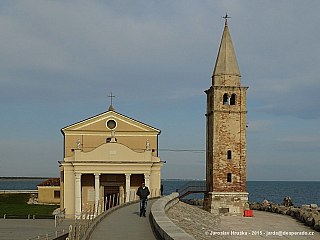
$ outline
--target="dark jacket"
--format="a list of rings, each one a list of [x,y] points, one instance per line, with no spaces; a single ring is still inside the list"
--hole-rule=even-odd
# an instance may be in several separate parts
[[[147,196],[150,195],[150,191],[149,191],[148,187],[145,187],[144,189],[140,186],[138,189],[136,194],[140,197],[140,201],[142,199],[147,199]]]

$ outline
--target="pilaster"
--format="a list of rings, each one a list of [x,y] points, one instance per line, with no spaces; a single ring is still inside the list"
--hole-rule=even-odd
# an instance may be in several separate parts
[[[98,203],[100,199],[100,175],[102,174],[98,173],[94,173],[95,179],[95,202],[96,210],[97,212],[98,204]]]
[[[130,181],[131,173],[127,173],[125,174],[126,180],[126,202],[129,202],[130,200],[130,183],[131,185]]]
[[[83,174],[79,173],[75,173],[75,215],[79,215],[81,212],[81,201],[82,203],[81,198],[81,175]]]

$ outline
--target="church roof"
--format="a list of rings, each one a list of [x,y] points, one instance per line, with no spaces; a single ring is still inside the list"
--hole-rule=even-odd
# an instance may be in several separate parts
[[[126,116],[115,111],[112,105],[111,104],[108,110],[108,111],[99,114],[81,121],[75,123],[65,127],[61,129],[61,131],[64,135],[65,131],[71,130],[85,130],[85,128],[96,123],[112,117],[119,119],[117,120],[122,120],[131,125],[136,127],[142,131],[146,131],[157,132],[157,134],[161,134],[161,130],[158,129],[141,122],[134,119]]]
[[[240,73],[236,57],[228,27],[227,21],[226,20],[222,38],[214,70],[213,72],[213,76],[222,75],[233,75],[240,76]]]

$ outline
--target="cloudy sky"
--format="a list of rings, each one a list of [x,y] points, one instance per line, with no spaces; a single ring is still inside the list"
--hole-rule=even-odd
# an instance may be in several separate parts
[[[111,103],[107,96],[112,92],[116,95],[113,103],[116,111],[162,130],[159,140],[159,149],[174,149],[205,150],[205,120],[206,96],[204,91],[210,87],[212,74],[225,22],[221,17],[227,12],[232,17],[229,21],[229,27],[242,77],[242,86],[249,86],[247,93],[247,120],[249,127],[247,131],[247,180],[320,180],[320,102],[318,98],[320,89],[320,39],[319,22],[320,2],[316,0],[296,1],[292,0],[246,1],[191,1],[186,0],[164,1],[106,1],[100,0],[54,1],[38,0],[20,1],[2,0],[0,7],[0,176],[39,176],[54,177],[59,175],[58,160],[62,160],[63,139],[60,129],[71,124],[106,111]],[[159,157],[167,162],[162,169],[162,178],[205,178],[205,153],[166,151],[160,150]]]

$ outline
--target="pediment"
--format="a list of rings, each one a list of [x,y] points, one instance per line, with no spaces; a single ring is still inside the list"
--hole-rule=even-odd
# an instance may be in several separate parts
[[[105,131],[110,131],[110,129],[107,125],[108,121],[112,121],[112,120],[116,123],[116,127],[113,129],[117,132],[153,132],[159,134],[161,131],[148,125],[143,123],[121,114],[114,111],[108,111],[87,119],[71,125],[60,130],[65,133],[71,131],[92,131],[96,132]]]
[[[89,152],[84,152],[80,151],[74,154],[73,156],[65,158],[66,161],[93,162],[97,161],[112,162],[158,162],[161,160],[157,157],[153,156],[151,151],[137,152],[134,151],[128,147],[122,144],[118,143],[105,143]]]

